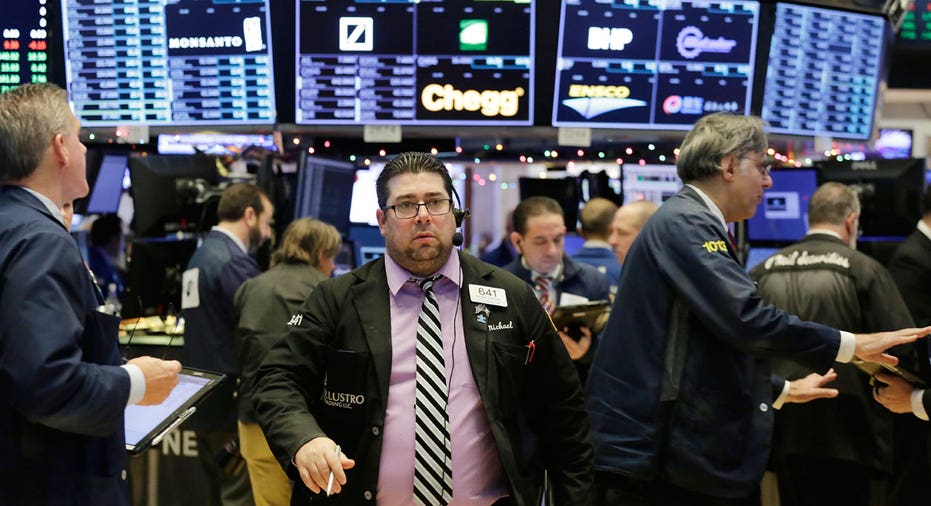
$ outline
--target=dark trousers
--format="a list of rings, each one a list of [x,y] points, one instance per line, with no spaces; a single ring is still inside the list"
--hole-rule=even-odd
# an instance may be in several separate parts
[[[206,478],[208,489],[209,506],[255,506],[247,468],[244,461],[238,451],[238,433],[234,431],[196,431],[195,436],[198,447],[198,456],[206,474]],[[235,442],[235,446],[230,446],[229,442]]]
[[[595,477],[596,493],[596,506],[760,506],[761,502],[760,494],[758,489],[748,497],[735,499],[713,497],[695,492],[689,491],[661,480],[645,481],[635,480],[612,473],[598,472]]]
[[[885,483],[874,479],[868,467],[849,461],[798,455],[789,455],[773,461],[777,478],[781,506],[818,506],[834,504],[841,504],[845,506],[868,506],[886,503],[881,497],[885,491]]]

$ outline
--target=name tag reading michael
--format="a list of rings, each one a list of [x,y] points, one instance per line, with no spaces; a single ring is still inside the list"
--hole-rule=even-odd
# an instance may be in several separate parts
[[[479,285],[469,284],[470,299],[474,303],[481,303],[493,305],[501,307],[507,307],[506,293],[504,289],[500,288]]]

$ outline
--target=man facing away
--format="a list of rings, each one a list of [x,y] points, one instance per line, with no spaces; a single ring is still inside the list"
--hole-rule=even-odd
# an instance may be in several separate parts
[[[436,157],[422,153],[403,153],[387,163],[376,183],[377,215],[387,254],[340,277],[320,283],[296,315],[289,335],[272,348],[258,372],[255,393],[256,416],[279,462],[296,481],[291,504],[307,504],[309,497],[334,505],[385,504],[451,505],[539,505],[544,471],[548,473],[558,505],[591,504],[592,480],[590,432],[577,375],[554,327],[528,285],[508,273],[452,248],[457,214],[452,201],[452,183],[446,168]]]
[[[774,410],[785,401],[801,401],[836,395],[836,390],[821,388],[834,374],[828,372],[834,361],[849,362],[855,355],[867,360],[894,363],[896,359],[883,353],[885,349],[927,335],[931,328],[911,329],[888,333],[855,335],[815,323],[806,322],[763,302],[730,245],[727,223],[751,218],[772,182],[765,156],[767,140],[761,119],[716,112],[700,119],[682,142],[676,168],[686,187],[662,205],[644,226],[627,256],[618,295],[591,368],[586,398],[595,440],[598,503],[606,505],[759,505],[758,485],[767,464]],[[788,357],[826,376],[815,374],[790,383],[772,376],[768,360]]]
[[[765,301],[805,319],[854,332],[877,332],[912,326],[913,321],[891,276],[881,264],[855,249],[859,227],[860,205],[856,191],[839,183],[825,183],[811,196],[808,215],[809,231],[801,241],[780,250],[753,269],[749,274],[758,284],[758,291]],[[892,416],[873,400],[869,376],[851,364],[835,364],[838,379],[830,385],[840,392],[836,398],[805,404],[786,405],[776,413],[771,462],[778,479],[781,504],[785,506],[819,505],[831,503],[868,506],[872,498],[887,492],[885,484],[893,467],[892,441],[893,435]],[[773,371],[784,378],[797,379],[814,372],[788,360],[778,359],[773,362]]]
[[[61,211],[64,205],[89,193],[85,170],[85,147],[79,139],[80,122],[69,109],[66,92],[53,84],[26,84],[0,95],[0,400],[0,504],[16,506],[56,505],[129,506],[126,484],[127,459],[124,435],[124,411],[128,404],[160,404],[177,384],[180,363],[139,356],[123,364],[117,342],[119,318],[99,311],[104,302],[98,295],[74,239],[70,235]]]
[[[237,403],[235,395],[239,372],[237,348],[234,337],[235,321],[233,313],[233,300],[236,292],[244,281],[261,273],[252,255],[271,235],[271,220],[275,210],[267,196],[254,184],[238,183],[226,188],[220,198],[217,212],[219,224],[210,231],[192,257],[183,276],[182,306],[185,323],[183,359],[192,367],[225,373],[227,377],[205,401],[187,423],[195,432],[198,448],[198,455],[206,473],[210,500],[213,505],[253,505],[253,499],[247,470],[244,465],[233,465],[238,462]]]
[[[597,197],[590,200],[585,204],[580,212],[579,218],[580,224],[579,235],[585,239],[583,247],[570,257],[576,261],[592,265],[608,278],[611,289],[611,295],[615,294],[620,276],[621,266],[608,242],[613,220],[618,206],[606,198]]]

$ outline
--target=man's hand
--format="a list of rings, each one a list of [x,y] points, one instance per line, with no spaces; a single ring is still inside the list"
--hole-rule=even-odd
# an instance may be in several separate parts
[[[585,325],[579,327],[582,335],[578,342],[576,341],[568,335],[569,327],[564,327],[562,331],[559,331],[559,335],[563,342],[572,360],[577,360],[584,356],[587,353],[591,346],[592,337],[591,330]]]
[[[294,456],[293,461],[305,486],[315,493],[326,492],[330,472],[334,473],[333,487],[330,494],[335,494],[341,492],[341,486],[346,484],[346,475],[344,470],[354,467],[355,461],[349,458],[343,453],[338,451],[338,447],[334,441],[325,437],[318,437],[304,444]]]
[[[912,342],[931,333],[931,326],[922,328],[909,328],[896,331],[870,334],[855,334],[856,342],[855,355],[866,361],[891,365],[895,365],[899,362],[897,358],[884,352],[891,347]]]
[[[181,369],[181,363],[175,360],[166,361],[148,356],[141,356],[128,361],[127,363],[139,367],[145,378],[145,393],[137,405],[156,405],[162,403],[168,396],[179,381],[178,375]]]
[[[824,398],[835,398],[839,393],[837,389],[829,388],[823,388],[824,385],[837,379],[837,373],[831,368],[824,376],[814,373],[803,378],[796,380],[790,382],[790,388],[787,396],[785,402],[804,403],[817,399]]]
[[[889,410],[895,413],[912,413],[911,396],[914,387],[903,379],[895,375],[882,372],[878,372],[873,378],[882,385],[874,386],[873,395],[874,399]]]

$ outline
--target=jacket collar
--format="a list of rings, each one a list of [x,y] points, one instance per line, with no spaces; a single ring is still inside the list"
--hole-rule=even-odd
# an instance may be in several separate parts
[[[44,215],[64,228],[66,228],[60,218],[55,217],[46,205],[30,191],[21,186],[11,185],[3,185],[0,189],[0,194],[4,199],[8,198],[12,201],[24,205],[33,209]]]

